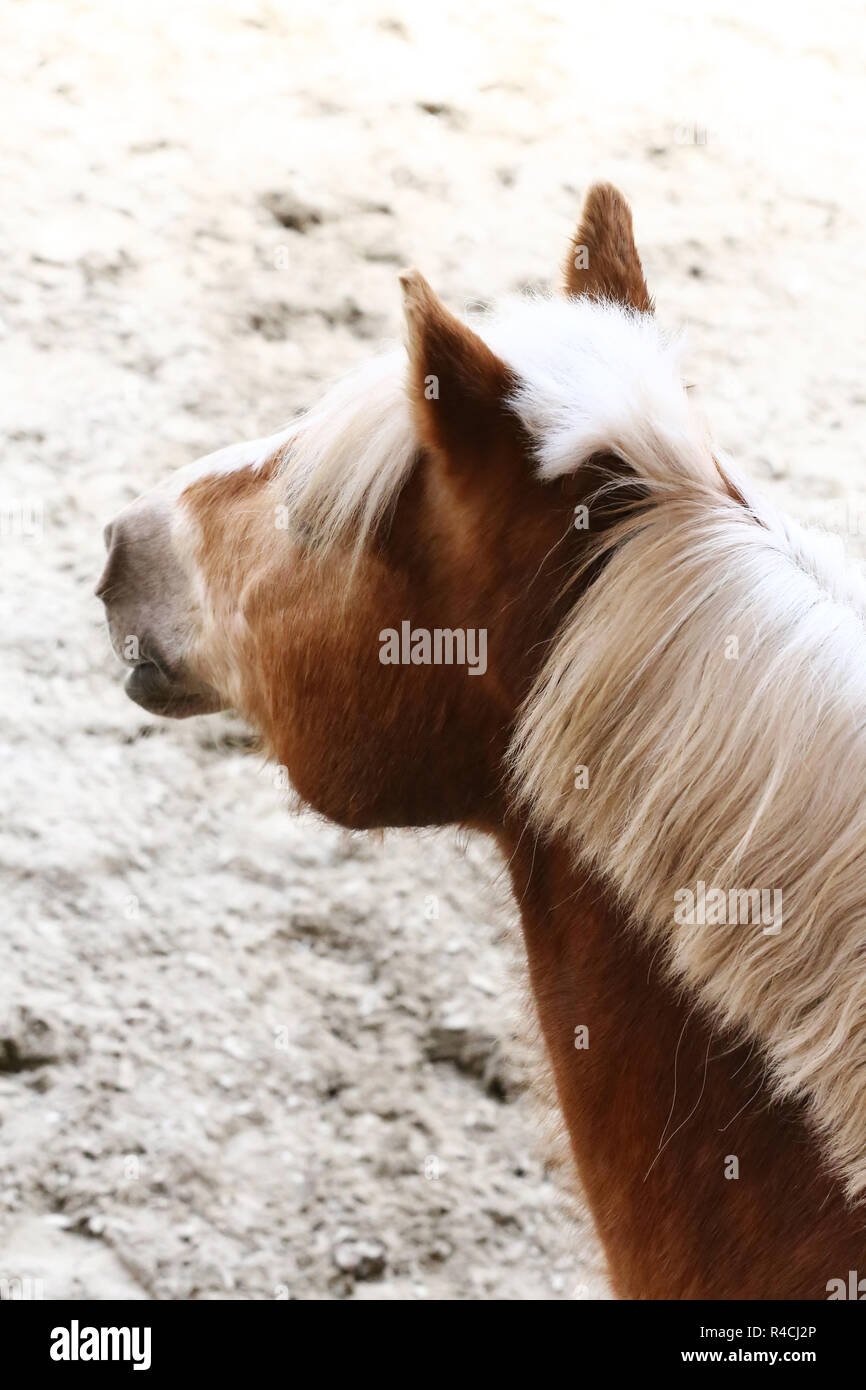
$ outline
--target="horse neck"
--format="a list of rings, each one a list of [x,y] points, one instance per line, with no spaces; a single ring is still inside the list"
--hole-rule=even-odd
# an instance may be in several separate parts
[[[828,1281],[854,1270],[866,1277],[866,1212],[846,1203],[841,1185],[830,1172],[797,1104],[773,1102],[765,1082],[763,1058],[710,1021],[700,1008],[666,979],[661,963],[605,897],[600,884],[575,870],[565,845],[541,846],[524,826],[501,833],[521,914],[533,993],[581,1183],[603,1244],[615,1293],[630,1298],[826,1298]]]

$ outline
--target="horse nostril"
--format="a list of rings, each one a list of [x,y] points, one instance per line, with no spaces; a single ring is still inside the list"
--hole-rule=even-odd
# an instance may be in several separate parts
[[[104,600],[107,592],[117,581],[118,567],[120,562],[119,551],[119,536],[116,532],[115,523],[111,522],[104,527],[103,536],[107,552],[106,561],[101,575],[94,591],[96,597]]]

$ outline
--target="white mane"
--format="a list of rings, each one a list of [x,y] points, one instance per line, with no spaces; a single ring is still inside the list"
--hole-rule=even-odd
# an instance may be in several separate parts
[[[658,503],[608,536],[609,558],[602,576],[576,605],[524,708],[512,751],[518,790],[541,833],[560,835],[572,844],[575,857],[603,875],[630,910],[632,923],[661,943],[668,964],[722,1019],[764,1045],[778,1094],[803,1096],[852,1197],[866,1193],[866,599],[860,572],[844,562],[839,541],[794,527],[763,509],[760,518],[725,492],[696,479],[665,490]],[[756,892],[779,897],[778,919],[677,918],[677,905],[703,886],[743,902]]]
[[[482,326],[481,335],[514,372],[520,382],[511,403],[535,445],[541,478],[551,479],[570,472],[596,452],[614,453],[646,473],[703,474],[714,481],[717,475],[702,426],[682,383],[679,361],[680,341],[664,336],[653,317],[610,302],[581,299],[531,297],[513,302]]]

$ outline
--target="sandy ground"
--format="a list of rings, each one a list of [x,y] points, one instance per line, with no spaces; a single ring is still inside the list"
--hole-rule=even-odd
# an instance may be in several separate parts
[[[0,430],[2,434],[2,931],[0,935],[0,1280],[30,1277],[46,1298],[580,1298],[606,1296],[601,1260],[588,1222],[567,1222],[527,1083],[533,1068],[521,1021],[521,956],[501,866],[487,846],[447,834],[360,839],[285,813],[285,797],[233,718],[163,725],[126,702],[91,590],[101,564],[101,527],[123,502],[190,457],[276,427],[398,328],[397,268],[415,262],[454,306],[550,278],[589,180],[611,177],[631,196],[648,276],[664,323],[688,325],[693,376],[720,442],[799,516],[846,526],[861,551],[866,537],[865,382],[864,36],[858,6],[667,5],[403,5],[376,0],[313,7],[250,3],[116,5],[30,1],[5,7],[0,61],[7,116],[0,139]]]

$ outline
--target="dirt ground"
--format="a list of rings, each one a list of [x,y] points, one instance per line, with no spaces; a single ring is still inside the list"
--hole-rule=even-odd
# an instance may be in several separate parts
[[[0,1281],[29,1278],[46,1298],[605,1298],[602,1262],[588,1221],[567,1219],[529,1085],[533,1050],[524,1037],[521,952],[501,865],[486,844],[443,834],[354,837],[286,812],[286,797],[234,718],[162,724],[126,701],[93,594],[104,522],[128,499],[189,458],[273,430],[399,329],[396,271],[414,262],[454,307],[550,279],[589,181],[609,177],[631,197],[646,270],[664,324],[688,326],[691,373],[720,443],[797,515],[847,529],[861,552],[866,534],[864,30],[857,5],[557,5],[232,2],[136,5],[28,2],[6,5],[0,59],[7,115],[0,141],[0,396],[2,537],[0,1063]]]

